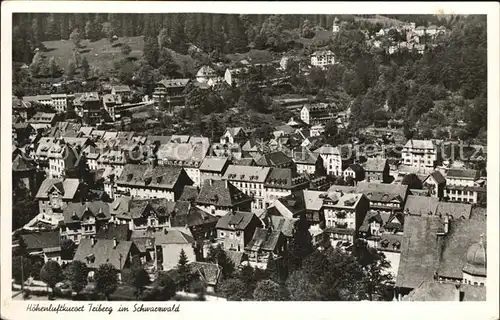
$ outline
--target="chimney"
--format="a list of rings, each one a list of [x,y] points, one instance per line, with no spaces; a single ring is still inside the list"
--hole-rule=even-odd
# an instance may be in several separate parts
[[[227,190],[228,186],[228,180],[224,180],[225,184],[225,187]]]
[[[447,214],[444,219],[444,233],[447,234],[448,234],[449,230],[449,218]]]
[[[97,238],[93,237],[91,239],[91,245],[93,248],[96,243],[96,239]]]
[[[117,241],[116,237],[113,237],[113,248],[115,249],[117,246]]]
[[[209,184],[211,187],[213,184],[213,180],[210,178],[209,180],[208,178]]]

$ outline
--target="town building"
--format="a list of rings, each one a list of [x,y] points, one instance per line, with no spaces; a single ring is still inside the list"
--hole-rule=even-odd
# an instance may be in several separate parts
[[[433,141],[429,140],[419,140],[409,139],[402,149],[402,156],[403,164],[409,166],[420,168],[434,168],[437,163],[438,159],[438,149],[436,145]]]
[[[217,77],[217,75],[214,69],[209,66],[205,65],[206,66],[201,67],[196,74],[196,81],[199,83],[208,83],[209,80],[212,80]]]
[[[17,154],[12,162],[12,173],[13,189],[15,185],[27,188],[30,192],[32,194],[36,193],[39,184],[37,171],[35,167],[30,160],[25,159],[25,155],[21,154]]]
[[[130,267],[134,255],[138,254],[138,250],[132,241],[123,241],[91,238],[89,239],[82,239],[77,248],[73,260],[84,262],[89,270],[88,276],[91,281],[94,278],[95,272],[102,264],[111,264],[117,271],[118,280],[121,280],[121,272],[126,268]]]
[[[295,163],[296,170],[298,174],[305,174],[314,175],[316,174],[321,175],[326,170],[323,166],[323,159],[319,155],[314,153],[307,150],[301,151],[292,151],[292,159]]]
[[[374,182],[387,182],[389,178],[389,167],[387,159],[377,158],[368,158],[365,164],[365,177],[367,181]]]
[[[68,106],[70,102],[68,95],[64,94],[52,94],[48,95],[27,96],[23,97],[23,101],[29,103],[34,102],[53,107],[56,112],[59,113],[68,112]]]
[[[185,186],[194,184],[182,167],[162,166],[157,166],[134,164],[126,164],[123,169],[122,174],[117,178],[115,194],[131,196],[141,198],[163,198],[172,201],[176,201],[180,196]]]
[[[339,241],[353,244],[357,236],[358,231],[369,209],[369,202],[366,196],[362,194],[356,193],[329,192],[323,196],[323,209],[326,228],[324,232],[328,235],[333,246],[336,246]]]
[[[271,168],[266,178],[264,183],[265,193],[265,204],[266,208],[273,204],[275,200],[285,197],[292,194],[293,192],[305,189],[309,186],[310,180],[305,176],[296,174],[292,169],[286,168]]]
[[[125,101],[129,101],[132,95],[132,91],[128,85],[116,85],[111,87],[111,95],[116,96],[120,96],[121,100]]]
[[[479,175],[476,170],[464,169],[448,169],[446,173],[446,185],[444,189],[444,196],[451,201],[455,201],[469,203],[478,203],[478,198],[481,193],[485,193],[486,189],[475,182],[479,179]]]
[[[56,122],[56,113],[44,112],[37,112],[27,121],[31,124],[32,124],[35,129],[38,129],[39,127],[43,128],[47,128],[53,126]],[[35,126],[38,125],[40,126]]]
[[[304,122],[305,124],[310,125],[324,125],[330,121],[330,120],[335,119],[330,106],[326,104],[316,104],[314,105],[304,105],[300,111],[300,120]]]
[[[153,93],[153,100],[157,103],[165,100],[168,106],[177,106],[185,104],[186,90],[187,86],[192,81],[189,79],[165,79],[156,83],[156,86]]]
[[[38,201],[39,205],[39,209],[40,219],[53,225],[57,225],[59,221],[64,220],[63,212],[69,203],[81,201],[82,194],[80,194],[79,189],[80,183],[78,179],[59,179],[47,178],[41,184],[35,197]]]
[[[313,151],[317,154],[323,159],[323,164],[325,168],[328,175],[332,175],[339,176],[343,175],[343,161],[341,153],[339,149],[328,144],[326,144]]]
[[[193,182],[195,186],[200,186],[200,167],[209,150],[210,146],[209,139],[205,137],[183,136],[172,136],[170,142],[164,145],[160,146],[156,154],[158,160],[158,164],[168,166],[182,167],[186,172]]]
[[[256,159],[256,165],[259,166],[275,168],[287,168],[295,170],[295,165],[294,161],[283,152],[281,151],[276,151],[272,152],[266,153]]]
[[[460,203],[444,202],[434,197],[421,196],[415,195],[408,195],[406,203],[404,209],[404,215],[414,215],[421,216],[427,214],[434,215],[449,216],[456,219],[468,219],[471,217],[472,207],[470,204]]]
[[[305,217],[310,224],[319,224],[323,218],[323,199],[324,191],[309,190],[305,189],[297,192],[295,192],[288,196],[279,199],[274,202],[274,207],[273,211],[278,215],[288,219],[294,219],[302,217]]]
[[[424,189],[428,189],[430,196],[435,197],[441,200],[444,196],[444,191],[446,184],[446,180],[443,176],[440,171],[434,171],[426,178],[422,181]]]
[[[409,193],[408,186],[405,185],[393,184],[373,183],[365,182],[359,182],[356,187],[356,192],[365,194],[370,202],[370,209],[380,210],[390,212],[402,211],[405,205],[407,197]]]
[[[232,144],[236,143],[241,145],[242,144],[248,139],[248,135],[244,130],[242,127],[233,127],[231,128],[226,128],[226,129],[223,135],[221,136],[220,141],[221,144]]]
[[[64,220],[62,224],[60,224],[60,233],[61,239],[70,239],[77,245],[82,239],[95,237],[97,230],[106,224],[110,219],[110,209],[108,203],[100,201],[92,201],[90,202],[83,202],[69,203],[63,211]]]
[[[262,222],[254,213],[237,211],[227,214],[219,219],[216,226],[217,232],[217,242],[221,245],[224,250],[243,252],[252,239],[256,229],[262,227]]]
[[[266,269],[270,258],[271,259],[276,260],[283,259],[286,251],[286,240],[284,235],[279,231],[268,228],[259,228],[261,227],[255,229],[254,235],[245,248],[245,252],[248,257],[248,264],[255,268]]]
[[[32,258],[37,258],[41,260],[45,263],[50,260],[62,263],[61,254],[60,237],[58,231],[46,231],[42,232],[37,232],[20,235],[20,244],[24,249],[27,254]]]
[[[253,166],[230,165],[223,176],[223,180],[227,180],[237,188],[253,198],[252,205],[252,212],[257,212],[265,209],[265,201],[266,197],[265,192],[265,181],[271,169],[267,167]]]
[[[164,198],[152,199],[136,199],[125,196],[117,199],[110,205],[110,217],[111,221],[119,225],[127,225],[130,231],[150,229],[156,230],[171,227],[170,218],[175,209],[175,203]]]
[[[98,93],[96,92],[86,92],[76,95],[75,93],[75,98],[73,102],[76,114],[80,117],[85,125],[93,126],[99,123],[102,119],[101,111],[102,109],[102,103]]]
[[[218,180],[206,179],[197,197],[195,202],[198,207],[211,214],[217,216],[223,216],[233,211],[250,211],[252,204],[252,198],[240,190],[227,180]]]
[[[346,178],[351,177],[355,182],[362,181],[365,179],[365,170],[361,165],[357,164],[350,164],[343,172],[343,176],[345,180]]]
[[[329,50],[325,50],[327,51],[318,51],[314,52],[311,56],[311,64],[312,66],[321,67],[323,68],[327,66],[335,64],[335,56],[333,52]]]
[[[222,178],[230,163],[229,157],[210,157],[208,156],[203,159],[199,169],[200,171],[200,185],[203,185],[205,180],[209,179],[218,180],[222,179]]]
[[[105,110],[108,114],[112,121],[117,121],[115,120],[120,119],[121,115],[119,111],[116,109],[122,106],[122,99],[121,95],[113,94],[106,94],[104,95],[103,96],[103,105]]]

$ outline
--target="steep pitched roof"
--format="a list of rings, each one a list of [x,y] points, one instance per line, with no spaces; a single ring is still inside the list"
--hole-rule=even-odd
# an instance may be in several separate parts
[[[171,219],[171,227],[183,227],[187,226],[190,227],[198,226],[206,224],[213,224],[215,225],[219,218],[216,216],[212,215],[197,207],[192,207],[188,208],[185,212],[183,211],[176,212]],[[176,202],[176,208],[180,202]]]
[[[466,257],[467,252],[470,246],[478,242],[481,236],[482,235],[486,235],[486,222],[484,221],[454,219],[449,222],[449,233],[446,237],[441,250],[440,263],[438,271],[438,275],[444,277],[462,279],[462,270],[467,262]]]
[[[202,171],[218,172],[221,173],[228,164],[230,160],[226,157],[205,157],[200,166],[199,170]]]
[[[302,184],[306,184],[310,182],[307,177],[295,174],[292,169],[286,168],[271,168],[271,169],[265,181],[265,187],[271,187],[283,189],[291,189],[296,186]]]
[[[153,167],[148,165],[134,164],[126,164],[123,169],[123,171],[117,181],[118,184],[122,184],[138,186],[142,187],[147,186],[172,189],[183,174],[187,175],[182,168],[169,166],[157,166]]]
[[[97,239],[111,239],[115,238],[119,241],[129,241],[130,239],[131,232],[130,232],[128,224],[119,224],[109,223],[99,228],[96,234]]]
[[[383,172],[387,164],[387,160],[386,159],[374,158],[370,158],[366,160],[365,167],[366,171],[377,172]]]
[[[441,230],[443,225],[442,221],[439,217],[430,215],[414,216],[409,215],[405,217],[405,222],[400,261],[396,281],[396,287],[416,288],[424,281],[433,279],[434,274],[438,267],[439,257],[439,250],[436,244],[438,240],[437,232]]]
[[[190,81],[190,79],[164,79],[158,82],[158,84],[160,84],[166,87],[167,88],[184,88]]]
[[[227,214],[219,219],[216,226],[217,229],[238,230],[245,230],[254,217],[256,217],[254,213],[250,212],[235,211],[237,212]]]
[[[428,281],[423,281],[411,292],[402,299],[405,301],[460,301],[460,290],[456,287],[459,285],[452,283],[443,283],[435,281],[430,280]]]
[[[173,212],[175,208],[175,202],[160,198],[161,199],[132,199],[128,197],[119,197],[111,206],[111,213],[118,218],[125,219],[137,219],[143,216],[144,213],[153,211],[156,215],[161,216],[170,216]]]
[[[359,182],[356,187],[356,192],[360,193],[364,193],[370,200],[385,201],[391,201],[399,197],[403,202],[407,196],[408,190],[408,186],[404,185],[394,184],[372,183],[366,182]]]
[[[210,263],[204,262],[191,262],[189,265],[193,273],[194,272],[198,272],[204,280],[206,284],[216,286],[222,274],[222,268],[217,264]]]
[[[35,250],[47,248],[52,248],[60,246],[60,238],[59,231],[52,231],[48,232],[37,232],[21,235],[22,241],[26,247],[27,250]]]
[[[462,179],[473,180],[478,178],[478,172],[477,170],[465,169],[448,169],[446,174],[446,178]]]
[[[440,202],[437,198],[424,196],[408,195],[405,206],[404,211],[409,213],[411,215],[419,215],[417,216],[428,214],[446,216],[444,215],[449,215],[457,219],[462,217],[469,219],[471,215],[472,205],[468,204],[462,203]]]
[[[259,158],[256,160],[256,164],[260,166],[265,166],[274,167],[284,165],[292,162],[293,160],[287,156],[284,152],[280,151],[276,151],[274,152],[268,153],[263,155]]]
[[[58,190],[63,194],[63,199],[68,200],[74,199],[80,183],[78,179],[62,179],[46,178],[42,183],[37,193],[36,198],[48,198],[48,193],[54,186]]]
[[[417,140],[412,139],[408,140],[404,147],[406,148],[425,149],[434,149],[435,147],[434,143],[430,140]]]
[[[21,154],[17,154],[12,163],[12,171],[17,172],[26,171],[30,171],[35,169],[35,168],[31,163],[24,159],[24,158]]]
[[[80,221],[85,213],[89,213],[93,215],[97,220],[106,220],[111,218],[110,214],[109,205],[102,201],[82,202],[74,203],[69,203],[63,212],[64,219],[64,223],[68,224]]]
[[[245,202],[250,202],[253,200],[249,196],[244,193],[228,181],[216,180],[209,179],[204,181],[204,183],[196,200],[196,204],[214,205],[220,207],[231,207],[237,204]]]
[[[185,186],[179,199],[179,201],[187,201],[191,202],[196,200],[199,194],[200,190],[195,186]]]
[[[95,244],[92,246],[92,239],[83,238],[81,239],[73,259],[86,263],[87,267],[95,269],[101,265],[107,263],[112,264],[115,268],[119,270],[123,269],[124,265],[133,245],[132,241],[117,241],[117,245],[115,248],[113,240],[103,239],[95,239]]]
[[[269,214],[265,220],[266,222],[266,226],[271,228],[273,230],[280,231],[284,236],[288,237],[292,237],[295,229],[295,223],[299,220],[297,219],[290,219],[283,217]]]
[[[256,228],[254,234],[252,238],[245,248],[245,250],[254,251],[269,251],[271,252],[275,250],[279,242],[281,235],[282,237],[281,231],[271,230],[273,229]]]
[[[227,169],[223,177],[224,180],[246,181],[263,183],[267,177],[271,169],[267,167],[252,166],[230,165]]]
[[[155,244],[158,245],[181,244],[190,244],[194,242],[191,232],[186,228],[179,227],[177,228],[164,228],[166,229],[156,231],[151,233],[151,237],[155,239]]]
[[[443,176],[439,171],[435,171],[431,173],[428,178],[431,177],[439,184],[443,184],[446,183],[446,179]],[[426,180],[422,181],[425,182],[425,181]]]

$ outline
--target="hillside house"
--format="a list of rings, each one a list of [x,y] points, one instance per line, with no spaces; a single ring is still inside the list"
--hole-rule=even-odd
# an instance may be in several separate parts
[[[323,68],[327,66],[335,64],[335,56],[333,52],[329,50],[324,50],[326,51],[317,51],[312,54],[311,55],[311,65],[314,66]]]
[[[251,209],[253,199],[251,197],[240,190],[227,180],[218,180],[206,179],[195,202],[198,207],[211,214],[217,216],[223,216],[233,211],[250,211]]]
[[[110,211],[109,206],[107,203],[100,201],[91,201],[93,202],[69,203],[63,212],[64,220],[60,227],[60,233],[61,239],[71,239],[76,245],[83,239],[89,239],[95,236],[98,230],[110,220]]]
[[[265,191],[265,204],[266,208],[273,204],[275,200],[285,197],[292,194],[293,192],[301,190],[308,188],[310,180],[306,176],[297,174],[289,168],[271,168],[270,172],[266,178],[264,185]]]
[[[64,220],[63,212],[69,203],[81,201],[80,200],[81,195],[79,191],[80,183],[78,179],[60,179],[47,178],[41,184],[35,197],[38,201],[39,205],[39,213],[41,216],[41,220],[46,221],[53,225],[57,225],[59,221]]]
[[[230,161],[228,157],[207,157],[203,161],[200,166],[199,171],[200,169],[200,185],[204,186],[204,181],[210,179],[217,180],[221,180],[225,172],[230,164]]]
[[[156,85],[153,94],[153,100],[157,103],[162,101],[166,101],[169,106],[176,106],[185,104],[186,89],[188,85],[191,81],[190,79],[165,79],[156,83]]]
[[[279,231],[268,228],[267,229],[259,227],[255,229],[254,235],[245,248],[245,252],[248,257],[248,262],[250,266],[264,270],[267,268],[267,265],[270,258],[275,260],[282,259],[286,249],[286,243],[285,236]]]
[[[267,167],[234,165],[230,165],[224,174],[223,179],[228,181],[237,188],[242,191],[247,195],[253,198],[252,205],[252,212],[258,212],[265,209],[265,201],[266,197],[265,192],[265,181],[271,169]]]

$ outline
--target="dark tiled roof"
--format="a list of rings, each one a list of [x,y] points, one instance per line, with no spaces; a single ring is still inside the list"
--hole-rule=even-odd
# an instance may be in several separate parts
[[[242,158],[240,159],[233,159],[232,162],[234,165],[247,166],[253,166],[256,164],[254,159],[252,158]]]
[[[448,169],[446,175],[447,178],[464,179],[477,179],[478,177],[478,173],[476,170],[464,169]]]
[[[81,239],[73,260],[78,260],[84,262],[90,268],[98,268],[101,264],[109,263],[119,270],[123,269],[126,260],[127,260],[133,244],[131,241],[117,241],[117,246],[114,248],[114,241],[106,239],[95,239],[95,244],[92,246],[92,239],[85,239]]]
[[[221,275],[222,269],[219,265],[211,263],[203,262],[191,262],[189,265],[192,271],[195,272],[199,272],[199,273],[203,278],[206,283],[213,286],[217,285]]]
[[[181,227],[173,227],[171,228],[164,228],[163,230],[153,231],[145,230],[147,231],[134,231],[132,234],[132,238],[155,238],[155,245],[183,244],[190,244],[194,242],[191,232],[187,228]]]
[[[255,251],[267,251],[271,252],[275,250],[279,242],[281,236],[281,231],[274,231],[271,229],[256,228],[253,237],[244,250]]]
[[[296,186],[302,184],[308,184],[309,180],[304,176],[300,176],[293,173],[292,169],[286,168],[271,168],[269,173],[265,181],[265,187],[273,187],[283,189],[291,189]]]
[[[430,176],[439,184],[441,184],[446,183],[446,180],[443,176],[439,171],[435,171],[430,174]]]
[[[160,84],[166,87],[167,88],[184,88],[190,81],[190,79],[165,79],[158,82],[158,84]]]
[[[228,158],[226,157],[223,158],[219,157],[206,157],[203,161],[200,166],[200,171],[205,171],[222,173],[224,169],[225,169],[229,162]]]
[[[96,238],[101,239],[108,239],[113,240],[111,239],[115,238],[119,241],[126,241],[130,240],[130,232],[128,224],[118,224],[110,223],[103,226],[98,230],[96,234]]]
[[[237,212],[227,214],[219,219],[216,226],[217,229],[238,230],[245,230],[254,217],[256,217],[254,213],[250,212],[235,211]],[[236,226],[233,229],[232,225]]]
[[[402,299],[405,301],[460,301],[460,294],[459,285],[452,283],[442,283],[435,281],[430,280],[428,281],[422,281],[418,287],[417,287],[405,297]]]
[[[187,212],[177,213],[172,217],[171,222],[172,227],[182,227],[189,226],[187,227],[199,226],[205,224],[211,224],[215,225],[219,218],[208,213],[197,207],[191,207]],[[176,207],[180,203],[176,202]]]
[[[149,210],[153,210],[158,216],[170,216],[174,210],[175,206],[175,202],[164,199],[132,199],[128,197],[121,197],[116,200],[111,206],[111,212],[117,216],[117,218],[126,219],[136,219],[142,217],[145,212]]]
[[[383,172],[387,164],[387,160],[386,159],[374,158],[370,158],[366,160],[365,167],[366,171],[373,172]]]
[[[271,228],[272,230],[281,231],[285,237],[292,237],[294,232],[295,227],[295,223],[299,220],[297,219],[287,219],[287,218],[272,214],[270,211],[276,208],[274,207],[268,208],[268,214],[265,220],[266,220],[266,226]]]
[[[422,282],[433,278],[434,274],[438,267],[439,257],[439,252],[437,244],[438,240],[437,232],[443,229],[443,222],[439,217],[430,215],[414,216],[408,215],[405,219],[404,233],[403,237],[399,267],[396,282],[397,287],[417,288]]]
[[[108,203],[102,201],[82,202],[74,203],[69,203],[63,212],[64,218],[64,223],[69,224],[76,222],[80,222],[84,214],[88,212],[96,218],[96,220],[105,220],[110,219],[110,211]]]
[[[449,233],[446,237],[442,250],[438,275],[444,277],[462,279],[462,270],[466,263],[466,255],[470,246],[478,242],[482,234],[486,235],[486,223],[480,221],[456,219],[449,222]]]
[[[14,159],[12,165],[12,171],[18,171],[16,172],[25,171],[30,171],[35,169],[35,168],[31,163],[24,159],[22,155],[18,154]]]
[[[37,193],[36,198],[48,198],[48,192],[54,187],[62,193],[64,199],[70,200],[74,198],[78,189],[79,185],[79,179],[62,179],[46,178],[42,183]]]
[[[408,191],[408,186],[404,185],[394,184],[372,183],[366,182],[359,182],[356,187],[356,192],[365,194],[370,200],[381,201],[391,201],[400,197],[401,201],[405,201]]]
[[[23,242],[27,250],[35,250],[39,249],[59,247],[60,245],[60,238],[59,231],[52,231],[50,232],[38,232],[27,234],[21,235],[22,242]]]
[[[293,160],[297,163],[302,164],[315,165],[318,159],[318,155],[311,152],[293,152]]]
[[[199,192],[199,191],[198,187],[194,186],[185,186],[181,195],[179,199],[179,201],[195,201],[198,196]]]
[[[418,196],[412,195],[408,195],[405,206],[404,211],[412,215],[422,215],[427,214],[430,212],[434,213],[436,212],[439,201],[437,198],[433,197]]]
[[[119,184],[133,185],[140,187],[146,187],[144,186],[163,188],[172,189],[180,178],[182,174],[186,174],[183,169],[179,167],[163,166],[156,166],[132,164],[125,165],[122,173],[117,182]]]
[[[231,207],[237,204],[252,201],[251,198],[236,187],[229,181],[217,180],[213,180],[209,179],[204,181],[204,183],[196,200],[196,204],[213,205],[220,207]]]
[[[281,151],[275,151],[277,152],[273,152],[262,155],[259,159],[256,160],[256,164],[260,166],[264,166],[275,167],[285,165],[294,161],[286,155],[286,154]]]

